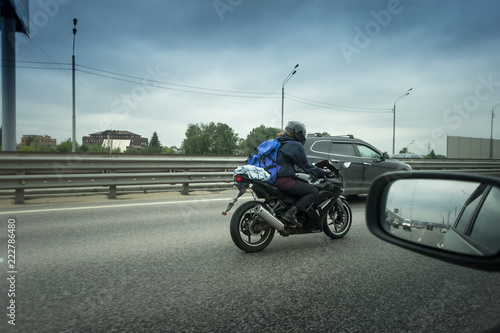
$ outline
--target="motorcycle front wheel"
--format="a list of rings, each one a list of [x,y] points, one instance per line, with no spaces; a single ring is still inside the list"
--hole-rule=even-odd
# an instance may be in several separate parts
[[[236,209],[230,221],[230,233],[233,241],[237,247],[246,252],[256,252],[261,251],[269,245],[273,238],[276,230],[270,226],[261,218],[255,214],[255,209],[260,203],[256,201],[252,201],[250,202],[246,202]]]
[[[337,202],[334,204],[325,217],[323,221],[323,227],[324,233],[328,236],[333,239],[337,239],[345,236],[349,230],[351,226],[352,222],[352,212],[350,206],[346,200],[341,200],[342,205]]]

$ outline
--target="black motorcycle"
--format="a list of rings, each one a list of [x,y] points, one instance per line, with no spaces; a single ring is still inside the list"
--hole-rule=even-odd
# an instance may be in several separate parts
[[[315,164],[319,167],[330,170],[329,176],[317,179],[309,174],[297,173],[297,181],[303,181],[308,182],[319,189],[319,197],[308,210],[297,213],[297,219],[304,226],[300,228],[280,218],[298,199],[297,197],[289,196],[267,182],[253,179],[244,174],[234,174],[234,185],[239,189],[239,193],[228,206],[223,215],[227,214],[240,197],[250,189],[254,200],[244,203],[235,210],[230,222],[230,233],[233,241],[237,247],[246,252],[256,252],[261,251],[269,245],[277,231],[283,236],[323,232],[332,239],[340,238],[346,235],[350,228],[352,221],[352,211],[346,199],[341,195],[344,190],[344,180],[339,171],[350,166],[350,161],[338,167],[325,160]]]

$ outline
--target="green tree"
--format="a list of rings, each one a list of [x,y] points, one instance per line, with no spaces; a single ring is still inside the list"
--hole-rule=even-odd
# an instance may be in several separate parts
[[[78,152],[88,152],[89,150],[89,145],[83,144],[82,145],[78,147]]]
[[[60,143],[58,149],[59,152],[71,152],[72,150],[72,143],[71,138],[68,138],[68,139]]]
[[[261,143],[267,140],[271,139],[275,139],[281,131],[279,128],[269,127],[263,126],[265,125],[260,125],[260,126],[252,129],[245,140],[241,140],[240,149],[243,154],[253,154],[255,149]]]
[[[206,155],[210,154],[219,155],[224,155],[233,154],[237,146],[238,137],[228,125],[220,123],[216,124],[212,122],[208,124],[189,124],[186,133],[186,137],[183,142],[183,146],[186,154],[199,154]]]
[[[167,154],[175,154],[175,150],[173,146],[171,147],[165,147],[164,149],[164,153]]]
[[[398,152],[401,154],[408,154],[409,152],[408,153],[408,148],[405,147]]]
[[[157,154],[162,153],[163,149],[163,148],[159,139],[156,130],[153,134],[147,147],[143,148],[141,151],[143,153],[153,154]]]
[[[442,159],[446,158],[446,156],[438,154],[435,153],[433,149],[432,149],[428,155],[424,156],[424,158],[433,159]]]
[[[26,137],[25,141],[25,145],[28,146],[32,146],[33,142],[35,142],[36,136],[29,136],[27,137]]]
[[[140,153],[140,150],[138,148],[134,147],[127,147],[126,151],[125,152],[125,153],[130,154],[136,154]]]
[[[88,148],[87,152],[92,153],[109,153],[109,147],[105,147],[101,145],[89,145]],[[118,151],[119,153],[119,149],[118,147]],[[114,153],[114,150],[113,151]]]
[[[206,154],[208,150],[208,143],[203,138],[204,133],[203,124],[198,125],[196,124],[189,124],[185,134],[186,137],[183,142],[182,145],[184,148],[185,153],[190,154]]]
[[[152,136],[150,141],[149,146],[152,147],[157,148],[162,146],[160,141],[159,140],[158,136],[156,131],[155,131]]]
[[[40,147],[40,151],[45,152],[56,152],[57,150],[57,148],[53,146],[48,146],[44,145]]]
[[[331,136],[328,132],[324,132],[320,133],[318,132],[314,132],[316,133],[308,133],[307,136],[318,136],[319,133],[320,135],[321,136]]]

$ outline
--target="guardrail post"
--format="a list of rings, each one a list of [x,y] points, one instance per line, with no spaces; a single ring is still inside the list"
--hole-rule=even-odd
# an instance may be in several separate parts
[[[184,195],[189,195],[189,183],[183,183],[182,186],[181,194]]]
[[[24,203],[24,189],[16,189],[15,192],[15,204],[20,204]]]
[[[116,199],[117,195],[117,190],[116,186],[112,185],[110,187],[109,185],[108,198],[109,199]]]
[[[24,202],[24,189],[16,189],[15,192],[15,204],[23,204]],[[24,175],[27,173],[23,170],[17,170],[16,173],[16,175]]]

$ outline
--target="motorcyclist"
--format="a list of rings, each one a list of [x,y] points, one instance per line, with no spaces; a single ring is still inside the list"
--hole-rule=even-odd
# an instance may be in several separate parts
[[[297,215],[298,211],[306,211],[310,206],[319,196],[319,192],[317,188],[306,182],[296,178],[295,165],[305,172],[319,178],[324,177],[328,172],[311,164],[308,160],[305,151],[304,146],[306,139],[306,128],[303,123],[296,121],[290,121],[286,126],[284,132],[279,135],[277,139],[282,143],[277,154],[277,164],[281,167],[277,174],[277,177],[274,186],[286,193],[295,196],[300,197],[295,204],[290,207],[281,218],[287,221],[298,227],[304,227],[297,219]]]

